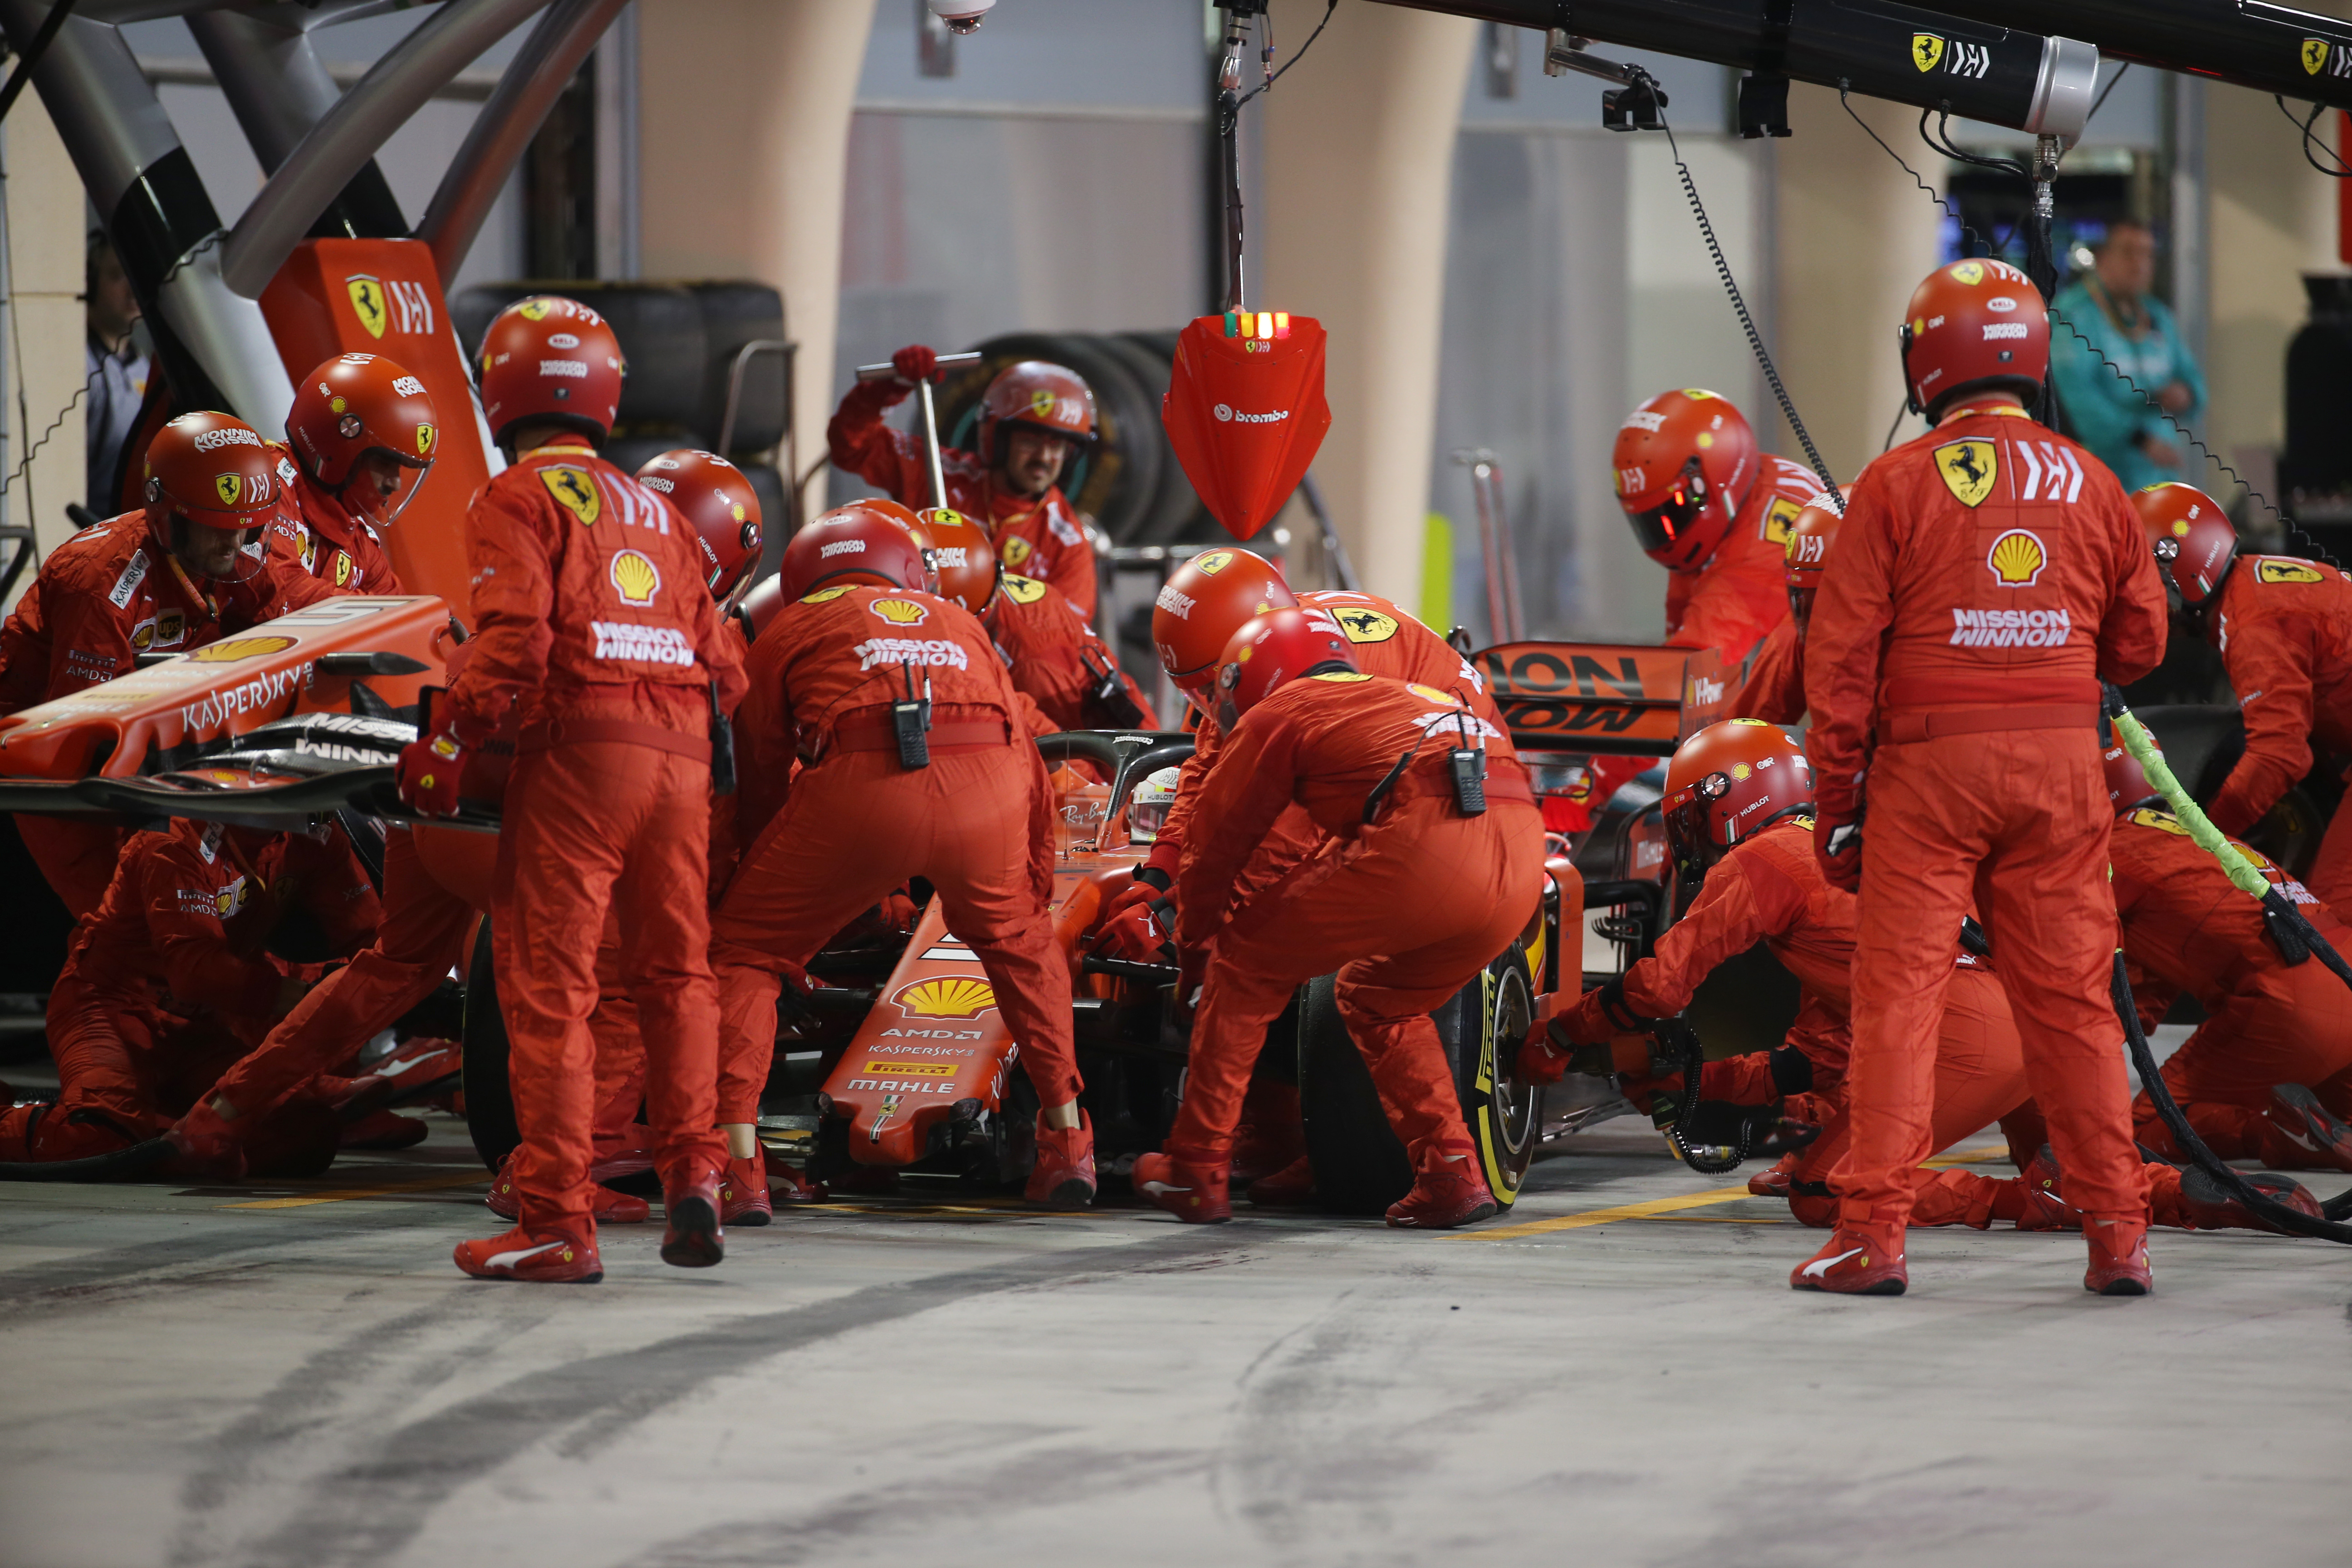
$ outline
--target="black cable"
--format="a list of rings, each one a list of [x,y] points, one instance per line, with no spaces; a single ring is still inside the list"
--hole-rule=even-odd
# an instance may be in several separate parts
[[[30,465],[41,448],[46,446],[86,396],[103,372],[102,367],[87,377],[84,384],[58,414],[37,440],[34,442],[6,483],[5,489],[11,492],[26,477]]]
[[[1257,87],[1237,98],[1230,113],[1223,133],[1230,135],[1237,121],[1240,109],[1252,100],[1265,91],[1299,61],[1320,36],[1336,10],[1338,0],[1327,0],[1327,10],[1315,29],[1292,58]]]
[[[2123,78],[2129,70],[2132,62],[2126,61],[2101,91],[2084,120],[2085,130]],[[2075,140],[2079,142],[2081,133],[2079,132]]]
[[[1704,1048],[1695,1030],[1679,1019],[1665,1021],[1659,1034],[1678,1051],[1683,1066],[1684,1091],[1667,1135],[1672,1147],[1687,1167],[1699,1173],[1717,1176],[1738,1169],[1751,1153],[1752,1127],[1744,1117],[1731,1144],[1709,1146],[1727,1149],[1723,1159],[1702,1155],[1691,1139],[1700,1106],[1700,1083],[1705,1065]]]
[[[2289,121],[2298,126],[2301,135],[2301,151],[2307,163],[2318,172],[2332,178],[2352,178],[2352,165],[2348,165],[2341,153],[2329,148],[2313,134],[2316,121],[2326,110],[2326,104],[2315,103],[2310,115],[2298,121],[2287,107],[2284,96],[2273,94],[2273,100]],[[2337,165],[2332,168],[2321,163],[2313,153],[2315,145]]]
[[[2146,1091],[2176,1144],[2198,1168],[2261,1219],[2279,1229],[2352,1246],[2352,1226],[2309,1215],[2276,1202],[2255,1187],[2212,1152],[2189,1122],[2162,1078],[2140,1023],[2129,985],[2124,954],[2119,951],[2115,954],[2111,987],[2116,1009],[2124,1027],[2129,1054]]]
[[[1837,486],[1788,394],[1720,247],[1696,187],[1691,172],[1680,155],[1677,142],[1661,107],[1657,110],[1660,128],[1665,131],[1678,175],[1717,270],[1755,356],[1783,414],[1824,489],[1834,492]],[[1647,88],[1662,106],[1664,100],[1656,79],[1640,67],[1630,67],[1629,81]]]
[[[2063,327],[2116,379],[2138,395],[2150,410],[2200,455],[2301,542],[2310,558],[2344,569],[2315,540],[2165,409],[2156,396],[2143,388],[2076,327],[2073,321],[2053,304],[2046,312],[2053,326]],[[1965,237],[1988,247],[1988,253],[2006,261],[1958,212],[1853,110],[1847,97],[1847,83],[1841,81],[1841,103],[1851,119],[1901,167],[1929,199],[1959,226]]]
[[[4,88],[0,88],[0,121],[4,120],[31,79],[32,75],[71,12],[76,0],[56,0]]]

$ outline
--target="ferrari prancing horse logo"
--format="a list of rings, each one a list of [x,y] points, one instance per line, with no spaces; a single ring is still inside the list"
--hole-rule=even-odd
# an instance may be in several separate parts
[[[552,499],[573,515],[583,526],[593,526],[601,515],[601,496],[587,469],[574,465],[551,465],[540,470],[539,476]]]
[[[1934,449],[1934,458],[1939,473],[1950,492],[1964,506],[1974,509],[1988,498],[1999,474],[1995,445],[1990,439],[1970,438],[1946,444]]]
[[[374,338],[383,339],[388,324],[388,311],[383,284],[376,277],[358,274],[346,279],[347,292],[361,325]]]
[[[1944,38],[1931,34],[1918,33],[1914,35],[1912,45],[1912,58],[1920,73],[1931,72],[1941,59],[1946,47]]]

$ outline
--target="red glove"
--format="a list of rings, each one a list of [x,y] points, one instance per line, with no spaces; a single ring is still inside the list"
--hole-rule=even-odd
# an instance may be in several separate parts
[[[1854,821],[1840,823],[1825,819],[1817,822],[1813,837],[1816,857],[1825,878],[1832,885],[1848,891],[1858,891],[1862,875],[1862,824],[1858,816]]]
[[[465,748],[445,729],[411,742],[401,753],[395,768],[395,784],[401,802],[419,816],[450,816],[458,811],[458,792]]]
[[[904,887],[885,896],[878,903],[877,910],[880,920],[894,931],[902,934],[911,933],[921,911]]]
[[[893,354],[891,363],[899,378],[909,384],[933,379],[937,374],[937,355],[931,348],[919,344],[912,344],[901,348]]]
[[[1090,950],[1097,956],[1139,963],[1166,964],[1178,963],[1178,952],[1172,939],[1172,911],[1163,899],[1135,903],[1103,921]]]
[[[1546,1084],[1558,1083],[1565,1074],[1571,1057],[1568,1042],[1553,1039],[1551,1024],[1539,1021],[1530,1029],[1520,1048],[1516,1074],[1521,1081]]]

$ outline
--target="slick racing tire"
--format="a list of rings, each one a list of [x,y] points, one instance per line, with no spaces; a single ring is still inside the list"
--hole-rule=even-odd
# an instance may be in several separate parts
[[[1507,1209],[1516,1201],[1540,1135],[1540,1087],[1516,1079],[1517,1047],[1534,1019],[1533,987],[1523,945],[1516,942],[1432,1016],[1452,1069],[1458,1103],[1496,1203]],[[1299,1085],[1307,1148],[1315,1171],[1318,1200],[1327,1213],[1380,1215],[1411,1189],[1412,1173],[1405,1151],[1389,1126],[1368,1068],[1338,1014],[1333,978],[1313,980],[1302,992],[1299,1026]]]
[[[467,973],[462,1030],[462,1088],[468,1133],[486,1167],[496,1172],[520,1142],[509,1080],[509,1046],[498,995],[492,952],[490,922],[486,917],[480,923]]]

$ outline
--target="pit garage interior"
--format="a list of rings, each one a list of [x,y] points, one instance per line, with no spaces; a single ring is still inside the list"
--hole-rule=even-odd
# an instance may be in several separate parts
[[[1488,676],[1540,792],[1606,756],[1618,784],[1554,842],[1543,909],[1436,1022],[1502,1212],[1428,1235],[1381,1222],[1413,1178],[1321,979],[1267,1033],[1326,1202],[1188,1226],[1129,1189],[1186,1084],[1178,971],[1071,961],[1102,1185],[1084,1213],[1026,1205],[1000,1127],[1037,1109],[1013,1092],[884,1181],[856,1162],[829,1092],[876,1000],[959,940],[940,921],[821,953],[808,1005],[788,1003],[758,1126],[770,1162],[835,1175],[829,1194],[728,1232],[725,1266],[696,1273],[655,1259],[661,1184],[640,1165],[620,1186],[655,1201],[655,1226],[604,1226],[602,1282],[564,1291],[458,1277],[448,1249],[496,1228],[483,1200],[518,1134],[487,937],[358,1064],[446,1035],[465,1072],[403,1110],[426,1135],[292,1177],[0,1180],[0,1564],[19,1568],[833,1563],[1524,1563],[1560,1552],[1610,1564],[2343,1563],[2352,1258],[2323,1235],[2157,1228],[2148,1300],[2085,1294],[2075,1232],[1915,1227],[1901,1300],[1792,1292],[1788,1275],[1827,1237],[1746,1184],[1780,1152],[1757,1121],[1706,1159],[1588,1059],[1548,1088],[1511,1067],[1543,995],[1600,985],[1655,948],[1694,895],[1667,854],[1659,765],[1738,688],[1746,660],[1665,644],[1664,578],[1620,510],[1612,448],[1629,411],[1666,388],[1707,388],[1746,412],[1761,448],[1850,483],[1879,454],[1927,433],[1894,345],[1916,279],[1952,260],[2025,255],[2036,157],[2057,150],[2048,261],[2077,288],[2132,234],[2200,386],[2168,471],[2220,499],[2247,555],[2352,560],[2352,5],[1946,0],[1950,15],[1865,0],[1280,0],[1227,9],[1192,0],[0,0],[1,74],[36,61],[0,120],[0,552],[14,611],[52,553],[129,504],[138,480],[95,422],[94,237],[110,237],[143,315],[124,353],[278,439],[292,397],[278,271],[337,244],[430,255],[431,289],[337,309],[382,344],[431,341],[463,372],[498,313],[531,294],[572,295],[605,313],[631,364],[608,454],[625,471],[680,447],[721,451],[747,475],[766,528],[746,583],[774,578],[795,530],[877,490],[828,459],[828,420],[907,343],[956,354],[933,398],[940,445],[976,447],[988,378],[1022,359],[1068,364],[1092,386],[1102,438],[1062,478],[1097,557],[1095,628],[1166,726],[1041,742],[1101,783],[1062,799],[1061,893],[1118,860],[1110,827],[1145,775],[1190,753],[1151,631],[1171,574],[1235,538],[1161,424],[1189,324],[1250,310],[1320,323],[1329,430],[1246,535],[1300,590],[1364,591],[1427,623]],[[28,851],[43,786],[150,826],[223,809],[180,797],[181,754],[37,781],[2,754],[0,1103],[59,1094],[45,1011],[75,927]],[[2221,654],[2175,629],[2163,665],[2126,690],[2202,803],[2247,744]],[[2010,121],[1935,110],[1915,57],[1840,91],[1835,53],[1928,33],[2029,51]],[[1661,1038],[1719,1060],[1773,1047],[1798,1015],[1797,982],[1761,943],[1730,958]],[[238,721],[197,753],[288,792],[234,821],[404,820],[387,755],[330,795],[266,775]],[[319,658],[345,711],[418,723],[419,663],[347,639]],[[2298,875],[2318,854],[2347,759],[2324,755],[2245,839]],[[466,495],[444,477],[403,520],[402,574],[461,593]],[[2014,1176],[2000,1127],[1938,1150],[1932,1169]],[[2330,1225],[2352,1211],[2352,1173],[2294,1172]],[[2161,1062],[2206,1020],[2185,995],[2147,1033]],[[2075,72],[2063,134],[2032,129],[2060,65]],[[888,415],[921,448],[922,398]]]

